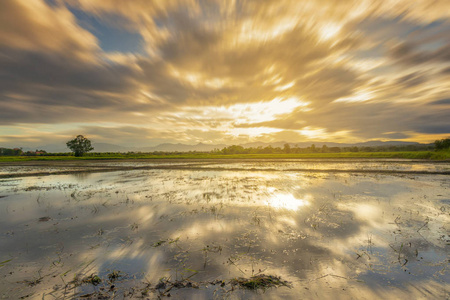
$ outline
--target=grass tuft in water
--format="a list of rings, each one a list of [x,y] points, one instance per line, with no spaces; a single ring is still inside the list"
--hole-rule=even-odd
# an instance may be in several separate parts
[[[102,279],[97,275],[91,274],[91,275],[83,279],[82,282],[83,283],[91,284],[95,286],[99,285],[102,281]]]
[[[290,283],[281,279],[281,277],[277,276],[261,274],[262,275],[258,275],[248,278],[243,278],[241,277],[233,279],[229,282],[233,285],[237,285],[242,288],[246,289],[255,290],[262,289],[264,290],[268,288],[277,287],[283,286],[290,287]]]
[[[107,276],[110,282],[113,282],[121,277],[123,277],[122,272],[120,271],[114,270],[110,272]]]

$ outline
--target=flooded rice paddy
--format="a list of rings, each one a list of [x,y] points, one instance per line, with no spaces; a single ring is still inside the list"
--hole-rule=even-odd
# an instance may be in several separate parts
[[[405,299],[446,299],[449,295],[450,162],[438,162],[403,160],[341,160],[208,160],[57,162],[33,162],[0,165],[0,297],[4,299],[107,299],[162,298],[171,296],[177,299],[292,299],[309,298],[332,299]]]

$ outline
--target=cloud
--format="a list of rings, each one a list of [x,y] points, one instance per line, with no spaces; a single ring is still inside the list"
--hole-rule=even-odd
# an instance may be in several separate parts
[[[288,131],[296,130],[299,132],[308,127],[323,128],[327,129],[326,136],[333,140],[335,134],[339,132],[348,132],[349,136],[360,140],[374,139],[410,137],[412,132],[436,134],[450,133],[450,129],[446,116],[448,111],[426,105],[417,104],[413,105],[405,105],[402,103],[384,102],[380,103],[376,102],[358,102],[348,103],[336,102],[324,107],[305,112],[301,111],[297,111],[281,116],[275,120],[267,122],[241,124],[238,126],[247,128],[258,127],[268,127],[277,128]],[[390,132],[397,132],[394,134],[385,134]]]
[[[443,99],[437,100],[432,102],[431,104],[438,105],[450,105],[450,98],[445,98],[447,99]]]
[[[420,74],[414,73],[410,73],[410,74],[402,76],[401,77],[397,79],[395,83],[398,85],[400,85],[405,88],[418,86],[426,82],[427,80],[426,76],[419,73]]]
[[[78,26],[74,17],[64,6],[52,7],[48,6],[45,2],[39,0],[35,1],[17,0],[18,1],[2,1],[0,4],[0,47],[5,48],[27,51],[34,51],[37,49],[49,53],[56,53],[67,58],[91,61],[95,60],[92,54],[99,50],[96,38],[89,32]]]
[[[435,50],[423,51],[418,50],[416,46],[406,43],[401,43],[401,44],[394,46],[390,51],[391,56],[400,63],[408,65],[416,65],[425,63],[429,62],[442,63],[446,63],[450,62],[450,55],[448,51],[448,46],[447,44]]]
[[[0,4],[0,80],[0,102],[5,109],[0,111],[0,124],[27,123],[64,122],[88,120],[95,121],[94,113],[99,121],[105,118],[92,110],[119,111],[137,110],[138,105],[132,101],[138,70],[132,65],[108,62],[102,59],[101,50],[92,34],[78,26],[75,18],[64,6],[50,7],[41,1],[5,1]]]
[[[140,134],[148,139],[167,138],[185,142],[202,141],[221,142],[241,140],[308,139],[317,137],[335,139],[411,138],[418,134],[446,134],[448,109],[445,105],[449,92],[449,6],[447,1],[415,1],[413,5],[408,1],[237,1],[227,6],[221,1],[143,1],[61,0],[50,6],[46,1],[0,1],[0,126],[11,129],[20,124],[82,124],[99,138],[126,143],[138,142]],[[127,32],[144,43],[139,53],[110,52],[99,41],[108,41],[107,31],[98,30],[93,21],[86,27],[80,14],[85,14],[102,24]],[[286,109],[269,116],[257,107],[270,106],[274,99],[294,99],[308,106],[289,106],[286,101],[276,104]],[[82,125],[71,125],[75,131],[81,129]]]

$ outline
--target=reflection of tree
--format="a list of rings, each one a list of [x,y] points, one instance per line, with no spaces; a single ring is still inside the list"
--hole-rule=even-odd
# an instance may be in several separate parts
[[[88,172],[74,172],[76,173],[72,173],[71,175],[76,178],[77,181],[84,181],[88,179],[92,173]]]

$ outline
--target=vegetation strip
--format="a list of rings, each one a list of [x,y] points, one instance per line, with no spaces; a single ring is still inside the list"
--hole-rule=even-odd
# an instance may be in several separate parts
[[[112,160],[135,159],[153,159],[157,160],[162,159],[289,159],[314,158],[318,159],[341,158],[388,158],[417,159],[450,160],[450,153],[449,149],[435,151],[405,151],[383,152],[343,152],[333,153],[329,152],[319,153],[223,153],[211,152],[207,153],[197,152],[154,153],[89,153],[81,157],[76,157],[63,153],[58,153],[35,156],[0,156],[0,162],[37,161],[72,161],[95,160]]]
[[[198,289],[209,285],[214,286],[220,286],[223,292],[228,293],[234,291],[236,287],[243,289],[256,291],[260,290],[264,291],[270,288],[287,287],[292,288],[291,283],[284,280],[279,276],[260,274],[248,278],[240,277],[229,280],[220,280],[202,281],[198,282],[190,280],[189,277],[181,280],[170,281],[170,278],[163,277],[153,286],[148,282],[143,282],[143,286],[134,286],[128,292],[123,292],[123,298],[139,296],[141,297],[148,296],[152,293],[157,294],[158,298],[163,297],[171,297],[170,291],[174,289],[186,289],[184,288]],[[121,275],[121,271],[114,271],[107,275],[108,279],[101,279],[97,274],[92,274],[84,278],[77,277],[72,281],[65,285],[65,293],[72,293],[71,291],[82,285],[102,286],[94,292],[78,295],[77,296],[81,298],[86,298],[99,297],[96,299],[103,299],[104,296],[108,300],[110,296],[116,294],[118,289],[114,283],[116,280],[121,278],[126,280],[127,275]]]

